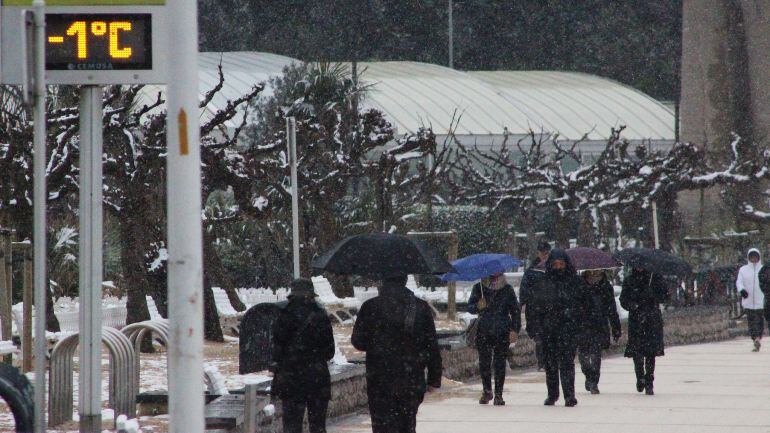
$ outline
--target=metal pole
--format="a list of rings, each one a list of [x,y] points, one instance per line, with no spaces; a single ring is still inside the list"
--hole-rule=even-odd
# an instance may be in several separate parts
[[[453,0],[448,0],[448,36],[449,48],[448,46],[449,54],[449,68],[454,69],[454,56],[453,52],[454,48],[453,39]]]
[[[654,240],[654,244],[656,249],[660,249],[659,230],[658,223],[657,206],[656,202],[652,201],[653,222]]]
[[[170,326],[170,346],[168,352],[170,433],[202,433],[204,429],[204,396],[201,379],[203,375],[203,286],[201,204],[200,136],[198,98],[198,44],[197,2],[186,0],[168,0],[169,9],[175,11],[170,24],[174,27],[165,50],[171,58],[168,74],[172,78],[167,87],[167,126],[168,154],[167,161],[168,303]]]
[[[46,428],[45,416],[46,412],[46,341],[45,335],[46,327],[46,301],[47,281],[46,258],[47,251],[46,230],[46,140],[46,115],[45,100],[46,96],[45,75],[45,0],[34,0],[35,30],[34,94],[35,96],[33,134],[33,216],[34,282],[35,312],[37,319],[35,323],[35,355],[34,360],[35,382],[35,433],[44,433]]]
[[[1,229],[0,232],[0,317],[2,320],[0,323],[0,332],[4,340],[12,341],[12,308],[10,298],[7,293],[11,291],[11,287],[8,283],[8,279],[6,277],[6,273],[10,271],[6,265],[6,252],[5,250],[6,240],[10,240],[10,230]],[[0,361],[11,365],[12,359],[8,356],[2,356]]]
[[[449,320],[455,320],[457,311],[456,300],[456,282],[453,281],[448,283],[447,318]],[[458,258],[459,242],[458,235],[453,230],[450,236],[450,241],[448,255],[448,261],[453,261]]]
[[[30,255],[32,244],[24,244],[23,250],[24,262],[23,293],[23,306],[22,319],[23,323],[22,346],[22,372],[26,373],[32,370],[32,329],[33,323],[32,319],[33,297],[33,259],[31,253]]]
[[[79,245],[79,286],[80,290],[79,327],[80,374],[79,379],[79,416],[81,433],[100,431],[101,427],[101,305],[102,265],[102,114],[102,89],[97,86],[83,86],[80,101],[80,174],[79,217],[80,228]]]
[[[287,128],[288,146],[291,174],[292,196],[292,225],[293,247],[293,266],[294,278],[300,278],[300,263],[299,220],[299,212],[298,201],[299,195],[298,186],[296,140],[296,119],[293,117],[287,117],[286,122]]]

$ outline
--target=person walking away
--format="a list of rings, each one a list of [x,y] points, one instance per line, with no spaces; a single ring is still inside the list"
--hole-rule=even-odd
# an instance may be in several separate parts
[[[761,269],[758,276],[761,290],[763,294],[764,298],[763,308],[764,312],[764,318],[770,332],[770,264],[764,264]]]
[[[636,386],[638,392],[644,392],[648,395],[654,395],[654,376],[656,357],[664,356],[664,339],[663,320],[659,305],[668,299],[668,291],[661,276],[640,268],[632,269],[629,276],[624,280],[620,298],[621,306],[629,312],[628,325],[628,342],[625,352],[625,356],[633,359],[637,381]]]
[[[506,404],[502,396],[506,372],[506,362],[509,345],[516,342],[521,325],[520,308],[514,289],[505,280],[504,275],[500,273],[485,279],[473,286],[468,305],[468,312],[479,315],[476,343],[479,359],[479,366],[483,387],[483,391],[479,403],[486,404],[493,399],[492,388],[492,365],[494,370],[495,387],[494,392],[494,405],[499,406]]]
[[[530,316],[530,312],[526,305],[531,297],[531,293],[539,280],[544,276],[544,272],[536,268],[547,260],[551,250],[551,246],[547,241],[542,241],[538,244],[537,251],[537,255],[530,266],[525,272],[522,279],[520,287],[520,303],[524,311],[527,335],[535,341],[535,352],[539,371],[542,371],[544,367],[543,360],[543,350],[542,343],[533,324],[533,321]]]
[[[755,353],[760,350],[764,329],[764,317],[765,297],[761,288],[759,275],[762,268],[761,261],[761,256],[759,250],[753,248],[748,251],[748,263],[740,268],[736,282],[736,288],[742,299],[742,305],[747,315],[749,333],[753,341]]]
[[[273,344],[274,376],[271,392],[280,399],[283,410],[283,432],[288,433],[302,433],[305,410],[307,408],[310,433],[325,433],[328,404],[330,399],[330,376],[327,363],[335,356],[335,345],[331,323],[326,312],[315,301],[315,294],[312,281],[307,279],[297,279],[292,282],[288,305],[279,314],[273,328]]]
[[[546,270],[544,277],[539,280],[527,305],[543,345],[543,352],[548,394],[544,404],[552,407],[559,398],[559,387],[560,379],[566,406],[573,407],[577,405],[574,386],[575,374],[574,360],[577,348],[577,338],[580,333],[580,328],[585,322],[584,316],[590,302],[584,282],[577,274],[567,254],[562,250],[552,250],[545,266]]]
[[[434,321],[430,307],[425,301],[418,299],[406,287],[407,276],[403,275],[384,280],[378,296],[365,302],[361,307],[354,326],[351,341],[355,348],[366,353],[366,374],[368,403],[371,417],[373,433],[414,433],[416,428],[416,414],[425,394],[441,386],[442,364]]]
[[[599,385],[602,356],[602,351],[610,347],[610,336],[616,343],[621,335],[621,325],[614,297],[614,290],[604,271],[585,271],[583,278],[586,283],[590,297],[589,309],[584,316],[586,320],[578,346],[578,356],[582,371],[586,379],[584,388],[592,394],[599,394]]]

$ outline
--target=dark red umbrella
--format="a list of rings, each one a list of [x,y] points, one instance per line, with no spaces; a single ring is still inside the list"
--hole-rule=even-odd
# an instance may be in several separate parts
[[[621,263],[606,252],[595,248],[580,247],[567,249],[566,253],[569,257],[573,265],[577,271],[598,270],[613,269],[622,267]],[[545,263],[540,263],[537,268],[541,269],[545,269]]]

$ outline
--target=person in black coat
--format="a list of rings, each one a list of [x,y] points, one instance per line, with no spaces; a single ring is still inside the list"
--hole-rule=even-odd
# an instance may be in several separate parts
[[[559,397],[559,384],[560,378],[566,406],[573,407],[577,405],[574,386],[575,374],[574,360],[577,348],[577,338],[585,321],[583,316],[588,309],[589,300],[585,283],[577,274],[567,254],[562,250],[553,250],[546,263],[546,272],[533,291],[527,307],[543,344],[545,370],[548,395],[544,405],[553,406]]]
[[[476,342],[483,388],[480,404],[488,404],[492,397],[492,363],[494,367],[495,386],[494,393],[494,405],[505,405],[502,395],[505,379],[507,354],[509,345],[517,340],[521,325],[520,310],[516,295],[512,287],[506,283],[503,274],[497,274],[474,285],[468,304],[468,312],[479,315]]]
[[[584,315],[586,321],[583,327],[583,331],[578,343],[578,357],[580,361],[581,369],[586,378],[585,389],[593,394],[600,394],[598,386],[600,375],[602,351],[610,347],[610,338],[617,342],[621,335],[621,325],[616,306],[613,287],[603,271],[586,271],[583,276],[587,286],[590,297],[589,309]]]
[[[414,433],[416,428],[416,415],[425,393],[441,387],[442,363],[432,311],[426,302],[417,298],[406,287],[407,276],[399,276],[384,280],[377,297],[365,302],[358,313],[351,340],[356,349],[366,352],[366,373],[368,401],[373,433]],[[427,383],[425,372],[427,368]]]
[[[523,309],[526,322],[526,331],[528,336],[534,340],[535,344],[535,352],[538,366],[538,370],[543,370],[544,366],[543,359],[543,352],[542,343],[533,324],[534,322],[530,316],[530,310],[526,306],[537,283],[544,275],[544,271],[539,269],[538,266],[547,260],[551,250],[551,246],[547,241],[542,241],[538,244],[537,251],[537,257],[533,260],[531,265],[524,273],[520,286],[520,304]]]
[[[272,394],[280,399],[283,407],[283,432],[288,433],[301,433],[305,409],[307,408],[310,433],[325,433],[327,411],[330,398],[330,376],[327,363],[335,356],[335,345],[331,323],[326,311],[315,302],[315,295],[312,281],[305,279],[292,281],[288,304],[280,313],[273,327],[273,344],[274,378],[271,389]]]
[[[647,395],[653,395],[654,374],[656,357],[664,356],[664,337],[663,320],[659,305],[668,299],[668,293],[663,279],[660,275],[651,273],[643,269],[633,269],[628,277],[624,280],[620,300],[621,306],[629,312],[628,327],[628,343],[625,353],[626,357],[633,358],[637,381],[637,392],[645,391]]]

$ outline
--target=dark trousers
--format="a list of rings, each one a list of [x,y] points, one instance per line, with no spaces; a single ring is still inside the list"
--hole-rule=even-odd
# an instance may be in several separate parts
[[[656,360],[654,356],[649,356],[645,357],[639,356],[633,358],[635,370],[637,381],[641,381],[644,380],[647,384],[652,384],[654,380],[654,376],[655,366]]]
[[[579,346],[578,355],[582,371],[585,376],[587,384],[598,385],[600,378],[600,374],[602,358],[602,350],[600,346],[596,344],[587,344]]]
[[[544,340],[544,367],[546,375],[546,381],[548,392],[548,399],[556,401],[559,397],[559,386],[560,380],[565,400],[575,399],[575,390],[574,386],[575,376],[575,367],[574,360],[576,353],[576,346],[566,346],[562,344],[549,344]]]
[[[283,433],[302,433],[305,410],[307,407],[309,430],[310,433],[326,433],[326,421],[329,399],[322,396],[310,396],[303,399],[281,399],[283,411]]]
[[[372,425],[372,429],[373,433],[416,433],[416,418],[419,406],[422,402],[422,397],[414,396],[400,396],[396,395],[372,392],[368,392],[368,402]]]
[[[539,369],[544,369],[544,362],[543,345],[542,341],[539,337],[535,336],[534,338],[535,346],[535,353],[537,361],[537,365]]]
[[[750,337],[754,339],[763,337],[764,325],[764,310],[760,309],[752,310],[754,309],[746,309],[747,319]]]
[[[509,343],[507,334],[504,339],[491,336],[486,336],[479,334],[477,341],[477,348],[479,359],[479,367],[484,391],[492,391],[492,370],[494,370],[495,390],[494,388],[495,395],[502,395],[506,372],[506,363],[508,352]]]

